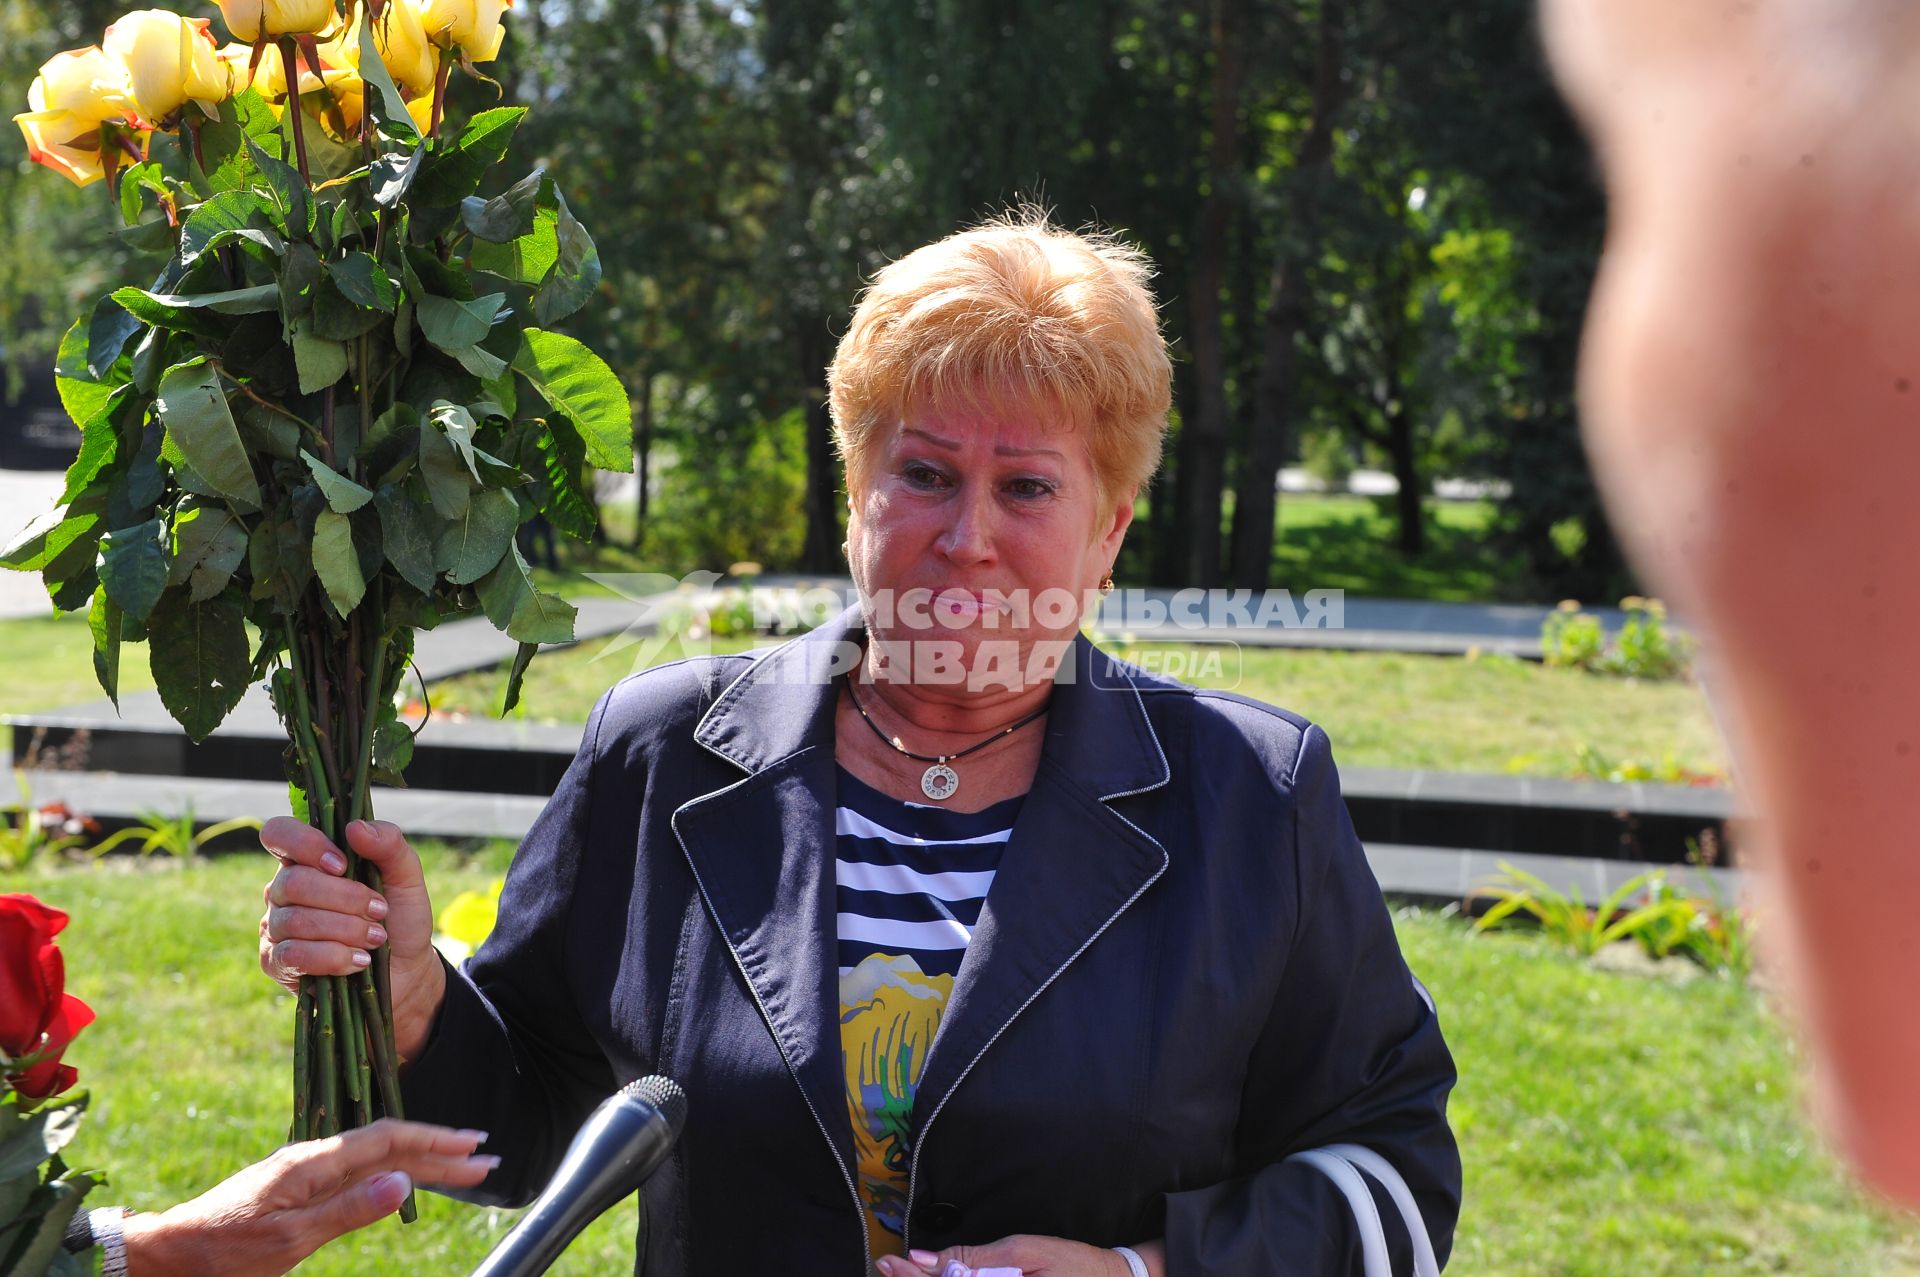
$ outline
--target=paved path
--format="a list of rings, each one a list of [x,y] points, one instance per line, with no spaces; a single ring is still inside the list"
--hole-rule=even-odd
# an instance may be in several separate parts
[[[64,489],[65,477],[60,472],[0,471],[0,545],[5,545],[35,518],[52,508]],[[52,609],[39,575],[0,570],[0,619],[49,616]]]

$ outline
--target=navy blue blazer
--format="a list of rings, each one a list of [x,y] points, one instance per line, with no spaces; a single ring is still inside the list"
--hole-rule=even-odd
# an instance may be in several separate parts
[[[1299,717],[1229,694],[1198,690],[1113,663],[1082,637],[1050,704],[1043,754],[959,974],[914,1101],[907,1241],[929,1250],[1027,1232],[1111,1246],[1165,1237],[1170,1277],[1363,1273],[1357,1204],[1303,1150],[1359,1144],[1385,1160],[1363,1182],[1383,1222],[1395,1274],[1412,1273],[1412,1236],[1394,1199],[1413,1206],[1442,1264],[1459,1214],[1460,1164],[1444,1107],[1456,1074],[1428,997],[1409,973],[1341,797],[1326,735]],[[487,1130],[503,1164],[467,1199],[516,1206],[538,1193],[591,1107],[628,1079],[663,1072],[686,1088],[691,1115],[673,1158],[645,1188],[640,1265],[649,1277],[702,1277],[763,1271],[855,1277],[869,1271],[842,1074],[835,939],[833,654],[861,624],[853,612],[768,654],[685,660],[624,679],[593,710],[579,754],[514,859],[494,934],[450,984],[428,1044],[402,1075],[409,1117]]]

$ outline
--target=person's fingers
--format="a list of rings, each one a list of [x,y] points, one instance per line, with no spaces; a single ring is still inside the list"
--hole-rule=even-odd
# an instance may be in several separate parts
[[[393,1214],[404,1201],[413,1184],[404,1171],[386,1171],[351,1185],[317,1204],[288,1211],[282,1225],[282,1234],[288,1237],[299,1258],[303,1258],[331,1240]]]
[[[338,942],[345,945],[371,949],[385,943],[387,933],[384,927],[363,917],[300,906],[276,906],[269,911],[267,918],[267,936],[276,942],[285,939]]]
[[[348,843],[356,853],[379,867],[389,891],[416,888],[425,889],[424,876],[418,857],[397,826],[387,821],[353,821],[347,827]]]
[[[492,1167],[493,1159],[471,1157],[486,1138],[486,1133],[387,1118],[336,1136],[290,1145],[275,1155],[282,1163],[282,1173],[294,1200],[304,1200],[356,1176],[375,1170],[400,1169],[461,1177],[471,1172],[460,1163],[477,1160],[482,1163],[481,1174]]]
[[[336,875],[345,874],[346,858],[321,832],[305,822],[289,816],[278,816],[266,821],[258,834],[263,847],[285,863],[306,865]]]
[[[283,866],[268,884],[266,899],[274,907],[302,906],[312,909],[357,917],[365,921],[382,921],[391,907],[382,896],[363,884],[304,866]],[[275,938],[314,938],[277,934]]]
[[[287,940],[269,944],[263,964],[268,974],[282,983],[308,975],[352,975],[371,966],[371,956],[365,948],[328,941]]]

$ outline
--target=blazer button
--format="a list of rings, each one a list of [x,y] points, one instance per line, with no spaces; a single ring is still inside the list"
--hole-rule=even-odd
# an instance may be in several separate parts
[[[960,1208],[953,1203],[941,1201],[924,1203],[916,1212],[916,1226],[925,1233],[949,1234],[958,1228],[963,1218]]]

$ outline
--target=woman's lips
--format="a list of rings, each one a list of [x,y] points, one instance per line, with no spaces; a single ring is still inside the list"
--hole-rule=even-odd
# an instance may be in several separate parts
[[[959,587],[945,587],[935,592],[931,604],[931,612],[939,619],[947,621],[967,621],[976,620],[989,613],[1000,614],[1007,611],[1005,602],[997,597],[988,597],[986,593]]]

